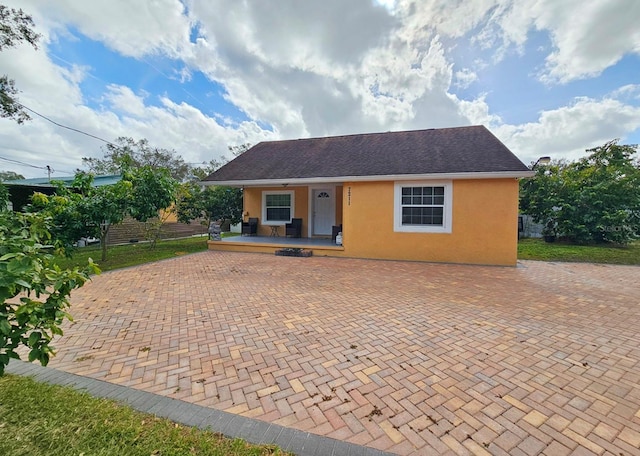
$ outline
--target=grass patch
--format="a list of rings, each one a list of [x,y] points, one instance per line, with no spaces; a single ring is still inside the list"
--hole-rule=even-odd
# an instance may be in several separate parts
[[[155,248],[150,248],[149,243],[134,243],[125,245],[109,246],[106,261],[100,261],[101,255],[101,246],[90,246],[77,249],[71,258],[59,258],[56,262],[62,268],[70,268],[77,265],[82,265],[87,263],[88,258],[92,258],[98,265],[102,271],[106,271],[133,266],[178,256],[207,250],[207,235],[173,240],[158,241]],[[237,235],[233,233],[223,233],[224,237]]]
[[[547,243],[540,239],[528,239],[521,239],[518,244],[518,258],[525,260],[558,261],[567,262],[580,262],[603,263],[627,265],[640,265],[640,242],[636,242],[624,247],[605,245],[574,245],[561,242]]]
[[[138,412],[128,407],[106,399],[97,399],[69,388],[36,382],[29,378],[9,375],[0,378],[0,454],[4,456],[87,455],[141,456],[216,455],[259,456],[288,454],[271,445],[251,445],[240,439],[227,439],[216,433],[180,425],[151,415]]]

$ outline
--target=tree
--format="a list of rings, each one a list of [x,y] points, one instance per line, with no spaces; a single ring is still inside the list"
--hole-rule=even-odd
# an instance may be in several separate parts
[[[242,220],[243,198],[241,189],[221,186],[211,187],[203,187],[194,182],[182,184],[178,193],[176,208],[177,217],[179,222],[188,223],[196,219],[200,219],[209,226],[213,220],[221,222],[227,221],[233,224],[238,223]],[[191,172],[197,181],[201,181],[220,167],[227,161],[226,157],[222,157],[221,161],[211,160],[206,166],[194,168]],[[250,142],[234,146],[228,146],[229,151],[236,157],[247,151],[251,146]]]
[[[24,214],[6,210],[6,192],[0,192],[0,377],[11,358],[20,359],[20,354],[16,351],[21,345],[29,348],[28,361],[38,360],[43,366],[47,364],[54,351],[50,344],[55,335],[62,335],[61,323],[66,319],[72,319],[66,311],[69,306],[69,296],[72,290],[80,287],[88,280],[91,273],[99,273],[98,269],[91,261],[83,268],[76,267],[69,270],[62,270],[54,263],[54,252],[60,252],[62,246],[54,240],[50,232],[51,219],[39,213]]]
[[[178,188],[178,181],[171,176],[169,170],[165,168],[155,169],[148,165],[139,168],[130,170],[123,177],[131,181],[131,191],[128,212],[136,220],[145,223],[146,237],[150,242],[150,247],[155,247],[164,220],[159,215],[160,211],[166,211],[176,200],[176,192]]]
[[[104,158],[83,157],[83,164],[89,171],[98,175],[123,173],[123,169],[136,168],[147,165],[154,169],[167,168],[173,178],[180,182],[193,181],[201,181],[229,160],[224,156],[219,159],[212,159],[207,163],[203,162],[201,166],[193,166],[185,161],[173,150],[151,147],[145,138],[137,141],[129,137],[118,137],[113,144],[105,145]],[[252,146],[248,143],[227,147],[233,156],[239,156]]]
[[[0,211],[4,210],[8,208],[9,200],[9,193],[7,188],[0,180]]]
[[[29,43],[37,50],[37,42],[40,36],[33,31],[34,24],[32,17],[26,14],[20,9],[16,10],[0,4],[0,51],[10,47],[14,47],[23,42]],[[0,77],[0,117],[13,119],[19,123],[23,123],[31,118],[17,99],[18,90],[15,86],[15,81],[6,75]]]
[[[242,220],[243,201],[242,200],[242,189],[222,186],[210,186],[203,188],[195,184],[190,184],[182,187],[182,190],[176,206],[177,216],[179,222],[188,223],[195,219],[202,219],[209,226],[212,221],[228,221],[233,224],[238,223]]]
[[[191,174],[196,181],[202,181],[213,172],[229,161],[224,155],[220,160],[214,159],[211,160],[207,163],[203,163],[204,166],[195,167],[191,169]],[[251,148],[251,143],[243,143],[243,144],[232,146],[228,146],[228,149],[235,158]]]
[[[0,171],[0,182],[8,181],[12,180],[25,179],[24,176],[23,176],[12,171]]]
[[[103,159],[84,157],[82,160],[85,167],[96,175],[113,174],[120,174],[127,169],[133,169],[148,166],[154,169],[167,168],[170,172],[171,177],[181,182],[186,180],[190,175],[191,166],[172,150],[151,147],[147,139],[135,140],[129,137],[119,137],[111,144],[107,144]]]
[[[86,187],[81,197],[74,206],[79,218],[87,231],[86,237],[99,237],[101,246],[101,261],[106,261],[108,248],[107,239],[110,228],[114,225],[121,224],[127,214],[128,207],[132,185],[130,181],[123,179],[114,184],[100,187]],[[76,181],[84,179],[83,174],[76,174]],[[89,185],[94,177],[90,176]]]
[[[53,253],[64,253],[64,247],[51,236],[52,219],[40,213],[20,213],[7,210],[8,194],[5,185],[0,185],[0,377],[11,358],[21,359],[17,350],[21,345],[29,348],[28,361],[38,360],[43,366],[47,364],[54,351],[50,344],[55,335],[62,335],[61,325],[65,318],[71,318],[66,310],[69,306],[69,296],[72,290],[81,287],[89,278],[89,273],[98,273],[99,269],[90,260],[86,267],[62,270],[55,264]],[[15,10],[0,4],[0,51],[25,41],[37,49],[38,35],[32,30],[33,24],[32,18],[19,9]],[[16,97],[18,91],[13,80],[3,74],[0,78],[0,117],[13,119],[22,123],[30,118]]]
[[[226,158],[224,157],[220,160],[212,159],[207,163],[203,163],[204,166],[193,167],[191,170],[191,174],[192,178],[189,180],[198,182],[203,180],[213,172],[219,168],[226,163]]]
[[[96,237],[100,239],[102,248],[102,262],[107,259],[107,248],[106,239],[111,226],[122,222],[127,212],[131,183],[127,181],[120,181],[112,185],[99,187],[92,187],[93,175],[79,171],[69,188],[64,183],[52,181],[57,185],[55,194],[50,196],[37,192],[33,194],[31,203],[26,210],[33,213],[38,212],[52,218],[51,232],[54,238],[70,252],[77,241],[83,237]]]
[[[60,186],[55,195],[48,195],[35,191],[31,197],[31,203],[24,208],[25,212],[33,214],[39,213],[51,220],[49,230],[56,242],[63,246],[69,255],[75,242],[82,237],[90,235],[90,227],[88,227],[78,211],[78,205],[82,197],[61,186]]]
[[[229,151],[231,152],[234,157],[238,157],[239,156],[248,150],[252,147],[251,143],[244,143],[238,145],[232,146],[228,146]]]
[[[606,242],[625,244],[640,236],[640,169],[633,157],[637,149],[636,145],[621,145],[615,140],[587,151],[589,155],[575,162],[555,162],[548,166],[537,168],[535,177],[522,182],[520,205],[522,212],[531,215],[536,222],[544,224],[547,231],[551,230],[575,243]]]
[[[128,214],[139,222],[146,222],[150,219],[157,216],[160,210],[168,208],[175,200],[176,182],[166,169],[153,169],[148,165],[140,168],[125,170],[121,180],[114,184],[97,187],[92,186],[93,174],[78,171],[70,187],[66,187],[62,182],[58,183],[55,196],[48,196],[38,192],[34,194],[28,210],[32,212],[41,212],[51,217],[53,224],[52,231],[55,238],[69,249],[80,237],[96,237],[100,239],[102,248],[101,261],[107,261],[107,237],[112,226],[121,223]],[[152,233],[151,246],[154,247],[159,233],[159,227],[157,232]]]

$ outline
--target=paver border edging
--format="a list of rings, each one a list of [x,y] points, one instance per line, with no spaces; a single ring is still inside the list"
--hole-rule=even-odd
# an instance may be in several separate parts
[[[374,456],[392,455],[386,452],[282,426],[171,398],[148,392],[74,374],[17,360],[11,360],[5,371],[11,374],[31,377],[37,381],[73,388],[97,397],[115,400],[131,407],[138,411],[152,414],[182,424],[221,433],[228,438],[240,438],[254,444],[272,444],[300,456],[347,456],[351,455]]]

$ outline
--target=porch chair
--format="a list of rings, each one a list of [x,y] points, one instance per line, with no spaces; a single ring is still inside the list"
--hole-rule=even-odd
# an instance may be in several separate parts
[[[290,235],[297,238],[300,238],[302,233],[302,218],[293,218],[290,223],[285,224],[285,235],[288,236]]]
[[[242,224],[241,235],[255,235],[257,234],[258,222],[258,218],[249,218],[247,222],[242,221]]]

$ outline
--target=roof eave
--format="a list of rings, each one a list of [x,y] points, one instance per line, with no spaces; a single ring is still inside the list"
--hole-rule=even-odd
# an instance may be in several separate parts
[[[377,175],[355,176],[312,177],[302,178],[289,178],[242,180],[201,181],[201,183],[208,186],[215,185],[237,187],[263,187],[285,185],[311,185],[325,183],[360,182],[385,181],[441,180],[480,179],[490,179],[523,178],[532,177],[536,174],[532,171],[496,171],[494,172],[470,172],[448,173],[407,174],[395,175]]]

